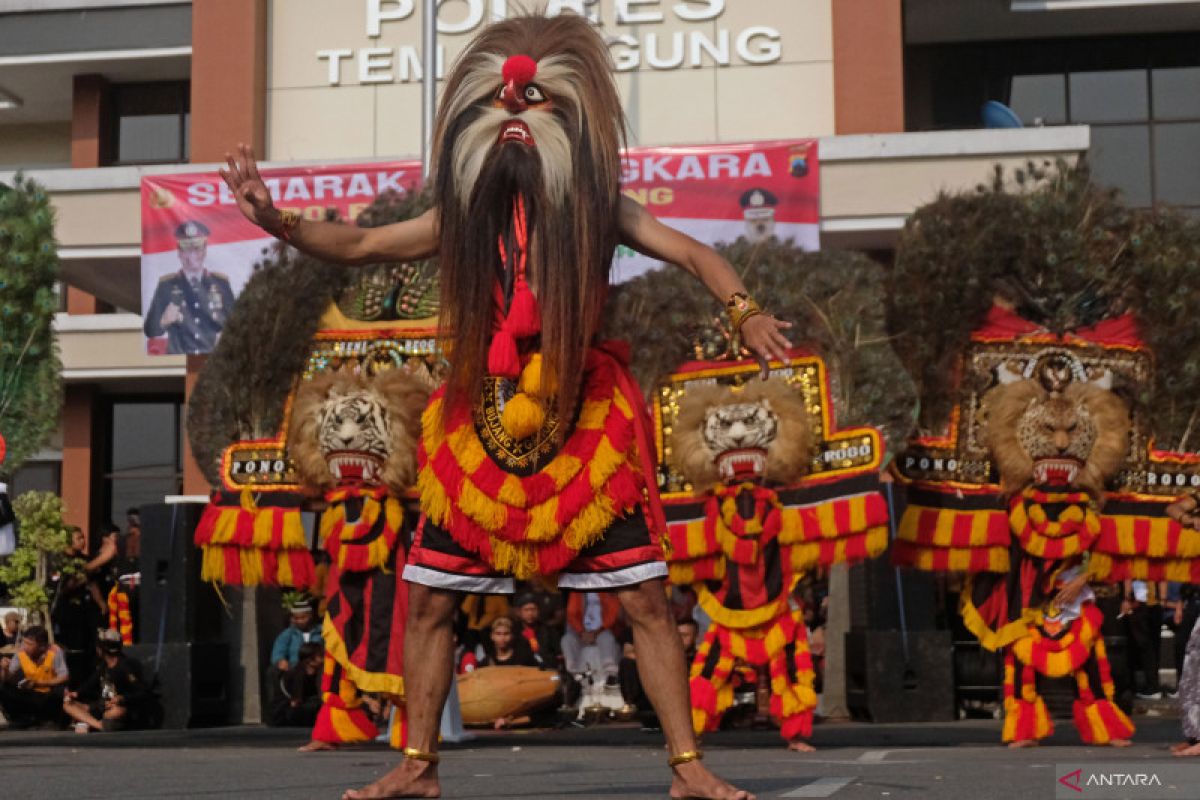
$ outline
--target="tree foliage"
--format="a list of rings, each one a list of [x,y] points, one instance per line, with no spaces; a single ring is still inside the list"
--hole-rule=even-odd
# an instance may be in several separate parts
[[[905,440],[912,426],[916,399],[912,383],[895,353],[884,327],[884,268],[863,254],[847,251],[805,252],[792,243],[774,239],[754,244],[743,238],[717,249],[734,266],[749,291],[769,312],[795,325],[785,334],[796,344],[820,353],[829,367],[837,421],[840,426],[873,425],[883,429],[890,453]],[[632,342],[632,369],[646,391],[686,360],[724,358],[729,350],[724,309],[694,277],[680,269],[666,268],[647,273],[615,290],[607,320],[607,335]]]
[[[52,492],[31,491],[21,494],[12,504],[20,537],[17,549],[0,564],[0,582],[8,586],[10,603],[18,607],[40,612],[43,619],[47,619],[49,599],[47,588],[50,576],[56,572],[63,578],[81,574],[83,566],[82,559],[65,555],[70,539],[69,530],[64,521],[65,510],[61,499]]]
[[[1058,334],[1087,326],[1129,310],[1138,257],[1134,244],[1144,220],[1121,202],[1116,191],[1092,184],[1086,163],[1029,164],[1009,174],[997,165],[989,184],[958,194],[943,193],[910,216],[901,236],[889,282],[887,312],[889,330],[896,339],[896,350],[913,376],[921,401],[920,425],[934,431],[945,423],[953,403],[955,389],[948,377],[954,374],[958,359],[994,302],[1006,305],[1028,320]]]
[[[0,468],[0,476],[9,479],[28,457],[42,447],[56,426],[62,402],[61,370],[53,327],[54,315],[58,307],[55,286],[58,276],[58,259],[54,231],[54,215],[44,188],[18,175],[12,188],[0,186],[0,432],[7,442],[7,454]]]
[[[202,370],[189,402],[187,428],[192,451],[208,482],[219,486],[221,451],[238,441],[273,437],[280,432],[287,397],[304,369],[322,314],[351,287],[371,284],[382,270],[398,271],[402,265],[389,264],[350,268],[324,262],[277,243],[265,252],[237,301],[215,349]],[[382,195],[357,218],[362,227],[375,227],[415,216],[430,206],[425,194],[411,193]],[[432,288],[424,283],[421,291],[399,297],[397,305],[424,311],[429,305],[431,293],[436,309],[436,280]],[[415,265],[423,277],[431,272],[427,263]],[[365,291],[357,291],[352,304],[362,305]]]

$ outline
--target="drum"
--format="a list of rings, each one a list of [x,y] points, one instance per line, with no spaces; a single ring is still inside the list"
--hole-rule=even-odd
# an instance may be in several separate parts
[[[457,682],[463,721],[467,725],[487,725],[498,719],[523,715],[555,703],[559,685],[559,677],[556,672],[521,666],[493,666],[480,668],[459,676]]]

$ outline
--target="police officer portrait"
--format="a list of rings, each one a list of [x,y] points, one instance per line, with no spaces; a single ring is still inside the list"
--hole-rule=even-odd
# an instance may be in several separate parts
[[[151,340],[166,336],[166,354],[201,354],[210,352],[215,346],[223,326],[231,311],[235,298],[228,276],[207,269],[205,264],[209,229],[200,221],[185,221],[175,228],[179,269],[159,278],[151,301],[144,315],[144,333]]]

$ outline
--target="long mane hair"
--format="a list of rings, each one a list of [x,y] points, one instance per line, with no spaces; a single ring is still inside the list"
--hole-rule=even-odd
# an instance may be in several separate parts
[[[509,232],[516,190],[525,195],[529,235],[528,276],[541,305],[541,346],[545,374],[557,389],[557,412],[569,420],[579,393],[574,377],[582,374],[586,352],[599,324],[613,253],[619,241],[620,153],[624,141],[625,121],[607,47],[592,26],[579,15],[565,14],[552,18],[536,15],[516,17],[487,26],[456,62],[448,76],[435,123],[432,184],[440,219],[441,334],[451,363],[447,375],[447,410],[463,400],[474,402],[482,388],[494,318],[494,288],[501,265],[497,242]],[[493,148],[499,129],[484,143],[470,127],[488,112],[502,81],[499,65],[514,54],[526,54],[540,64],[535,82],[546,86],[554,103],[550,111],[525,112],[525,118],[547,115],[563,130],[556,139],[568,146],[540,147],[543,137],[533,128],[540,144],[536,152],[511,144],[501,159],[499,147],[480,160],[478,147]],[[470,182],[462,180],[462,165],[471,160],[481,164]],[[571,184],[566,192],[554,190],[564,176]]]

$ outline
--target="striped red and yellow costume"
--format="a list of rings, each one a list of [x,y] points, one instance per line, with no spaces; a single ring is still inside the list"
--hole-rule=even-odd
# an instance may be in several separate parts
[[[381,487],[339,487],[325,494],[330,508],[322,515],[321,536],[331,560],[327,582],[327,610],[322,630],[325,652],[322,689],[323,703],[311,736],[314,740],[338,745],[373,740],[379,733],[363,708],[362,693],[378,694],[395,706],[389,736],[391,746],[400,750],[406,743],[406,721],[403,704],[404,684],[402,676],[404,625],[407,615],[407,590],[398,573],[405,559],[408,532],[402,503]]]
[[[794,606],[790,593],[804,572],[818,565],[858,560],[881,553],[887,545],[887,510],[885,500],[875,491],[876,476],[868,476],[841,486],[780,491],[752,483],[716,487],[702,505],[668,506],[671,579],[695,586],[700,606],[712,620],[691,667],[690,688],[695,732],[714,731],[734,698],[733,676],[740,663],[768,670],[770,678],[770,711],[787,741],[811,737],[813,711],[816,705],[813,665],[802,610]]]

